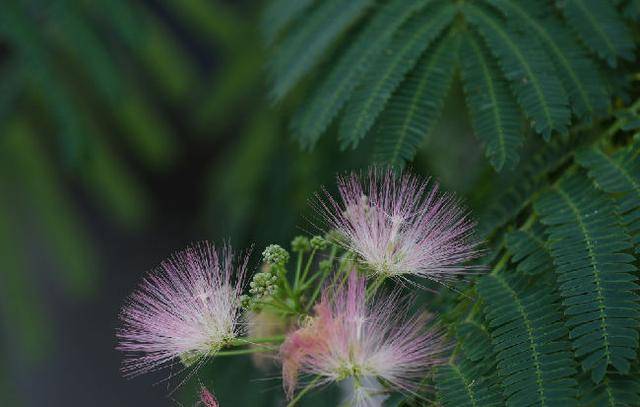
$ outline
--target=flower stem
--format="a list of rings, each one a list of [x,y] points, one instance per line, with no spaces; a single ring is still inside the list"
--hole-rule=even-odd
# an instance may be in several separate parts
[[[304,271],[301,278],[301,281],[304,282],[309,272],[314,258],[317,250],[313,249],[310,254],[306,263]]]
[[[278,343],[283,341],[285,337],[284,335],[277,335],[277,336],[257,338],[236,338],[229,342],[228,346],[243,346],[251,344],[270,343]]]
[[[296,291],[297,293],[301,278],[301,273],[303,257],[303,253],[302,251],[298,252],[296,267],[294,283],[293,289],[295,293]],[[304,280],[304,277],[301,279]]]
[[[275,349],[264,347],[258,347],[260,348],[255,348],[243,349],[227,351],[221,351],[216,353],[215,356],[232,356],[249,354],[265,352],[273,351]]]
[[[304,388],[288,403],[286,407],[291,407],[295,406],[298,401],[307,393],[308,393],[321,378],[321,377],[322,376],[318,375]]]

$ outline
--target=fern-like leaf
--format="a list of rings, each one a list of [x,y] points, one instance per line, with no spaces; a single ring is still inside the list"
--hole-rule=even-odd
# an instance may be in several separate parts
[[[419,146],[437,122],[441,114],[445,98],[450,88],[454,73],[458,45],[457,36],[448,35],[425,53],[413,71],[409,73],[389,102],[385,111],[376,128],[375,160],[397,167],[402,167],[405,162],[413,158]]]
[[[480,140],[485,143],[486,153],[495,169],[499,171],[504,167],[513,168],[519,160],[517,151],[522,143],[522,118],[507,84],[492,59],[483,48],[481,44],[470,35],[466,35],[461,45],[462,77],[466,101],[471,117],[474,130]]]
[[[640,383],[638,380],[638,373],[634,371],[634,374],[626,376],[615,374],[609,374],[599,385],[595,386],[588,376],[582,377],[580,381],[580,399],[581,405],[593,407],[599,407],[636,406],[640,405]]]
[[[489,10],[473,4],[467,3],[463,7],[464,15],[477,29],[484,38],[493,54],[498,58],[501,69],[509,81],[520,105],[525,113],[532,121],[532,126],[548,140],[552,132],[566,133],[570,118],[567,96],[555,72],[555,68],[534,36],[526,36],[516,30],[505,28],[505,23],[496,16]]]
[[[438,3],[436,7],[429,7],[422,10],[403,24],[394,36],[392,41],[371,66],[349,102],[340,126],[340,136],[342,149],[349,146],[356,147],[360,139],[364,137],[370,129],[392,94],[408,72],[413,68],[420,56],[451,22],[457,11],[456,7],[450,3]]]
[[[617,64],[617,58],[633,61],[634,45],[632,36],[621,17],[610,1],[596,0],[565,0],[560,3],[564,14],[569,23],[588,47],[614,68]]]
[[[478,290],[486,305],[485,310],[498,363],[497,369],[502,382],[507,405],[520,407],[538,405],[576,405],[577,383],[573,377],[576,373],[569,341],[565,339],[567,335],[567,330],[562,321],[562,314],[554,293],[545,285],[530,287],[526,284],[526,280],[508,281],[504,275],[486,275],[478,282]]]
[[[640,142],[627,151],[621,151],[612,157],[608,156],[599,149],[593,148],[579,151],[576,155],[577,161],[584,167],[588,169],[588,173],[595,181],[597,186],[606,192],[616,194],[616,200],[618,204],[618,208],[624,223],[632,237],[636,252],[640,252],[640,161],[638,157],[640,150]]]
[[[506,235],[506,245],[512,256],[512,261],[518,263],[517,270],[520,273],[532,275],[537,275],[553,269],[553,260],[546,245],[546,239],[543,226],[536,222],[530,229],[524,230],[518,230],[511,232]]]
[[[587,119],[607,110],[609,96],[597,67],[592,60],[587,57],[580,46],[574,39],[572,32],[566,28],[558,18],[547,10],[546,4],[537,0],[496,0],[492,3],[505,13],[510,24],[534,33],[544,47],[554,64],[565,91],[568,94],[573,112],[580,118]]]
[[[341,33],[345,31],[361,14],[371,3],[371,0],[357,0],[346,2],[339,0],[326,0],[319,3],[318,7],[313,9],[307,18],[301,19],[291,32],[277,48],[269,67],[272,78],[271,95],[275,100],[279,100],[291,90],[305,74],[309,72],[318,62],[320,58]]]
[[[498,385],[490,380],[479,378],[473,362],[465,357],[463,354],[457,363],[452,363],[438,368],[435,376],[438,399],[444,407],[498,407],[504,405],[500,394]]]
[[[631,244],[615,212],[614,205],[602,192],[598,191],[581,172],[564,178],[534,203],[535,211],[539,214],[549,233],[549,245],[556,267],[559,288],[563,301],[571,338],[577,357],[582,358],[582,366],[585,371],[590,371],[594,383],[601,383],[610,364],[623,374],[629,372],[630,362],[636,358],[638,346],[638,334],[637,327],[640,316],[638,301],[636,278],[632,273],[636,270],[633,264],[634,258],[624,252],[631,248]]]
[[[264,11],[262,21],[262,32],[265,38],[265,42],[269,44],[273,43],[280,33],[291,23],[301,16],[314,2],[314,0],[271,0]]]
[[[303,147],[309,148],[313,146],[351,96],[353,91],[363,78],[364,73],[375,59],[386,47],[397,30],[411,15],[432,1],[422,0],[408,3],[403,0],[392,0],[380,8],[364,28],[356,37],[331,70],[328,75],[294,117],[292,125],[295,134],[299,139]]]

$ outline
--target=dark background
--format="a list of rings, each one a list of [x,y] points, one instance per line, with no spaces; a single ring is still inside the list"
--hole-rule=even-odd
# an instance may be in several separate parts
[[[165,381],[168,371],[127,380],[119,374],[121,356],[114,350],[119,308],[144,273],[172,253],[193,241],[230,239],[238,247],[255,247],[251,265],[257,267],[261,250],[267,243],[287,244],[293,236],[309,229],[307,199],[324,184],[331,190],[336,172],[365,167],[371,156],[366,145],[356,151],[338,152],[335,136],[325,137],[313,152],[303,152],[287,132],[286,119],[299,100],[294,96],[276,107],[266,99],[264,70],[268,52],[260,39],[261,2],[228,2],[204,0],[108,1],[43,1],[3,0],[0,4],[0,308],[1,314],[0,405],[51,406],[135,406],[192,405],[198,381],[215,389],[223,405],[277,405],[282,401],[277,368],[263,373],[254,368],[247,357],[207,365],[189,382],[170,395],[180,380]],[[435,175],[447,189],[459,192],[472,207],[482,207],[484,188],[470,189],[470,185],[492,176],[471,136],[460,102],[460,86],[456,84],[442,124],[413,164],[415,172]]]

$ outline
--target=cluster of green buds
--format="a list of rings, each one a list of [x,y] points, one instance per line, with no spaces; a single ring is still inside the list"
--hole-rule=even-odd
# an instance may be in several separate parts
[[[280,246],[275,244],[267,247],[262,254],[265,264],[261,272],[254,275],[250,284],[249,295],[243,295],[240,299],[242,307],[248,310],[257,311],[261,310],[261,304],[270,301],[268,300],[279,294],[279,290],[280,278],[286,271],[284,267],[290,257],[288,252]]]
[[[276,267],[281,268],[289,261],[290,256],[288,252],[283,248],[279,245],[275,244],[271,244],[264,250],[262,254],[264,262],[268,264]]]

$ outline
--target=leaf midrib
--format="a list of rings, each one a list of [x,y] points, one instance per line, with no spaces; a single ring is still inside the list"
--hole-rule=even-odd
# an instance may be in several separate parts
[[[545,390],[542,376],[542,372],[540,358],[540,354],[537,349],[537,345],[534,338],[533,333],[534,330],[531,322],[528,317],[528,315],[517,294],[505,280],[499,275],[494,275],[495,278],[505,290],[509,292],[525,324],[527,330],[527,334],[532,354],[536,378],[536,384],[538,388],[538,393],[540,397],[541,406],[547,406]]]
[[[594,111],[593,107],[589,99],[586,91],[583,87],[571,65],[547,31],[534,19],[529,16],[517,3],[511,0],[501,2],[511,9],[515,11],[531,25],[545,41],[549,47],[553,50],[555,55],[557,56],[565,70],[570,76],[574,85],[575,85],[579,92],[582,100],[585,104],[590,112]]]
[[[495,121],[500,124],[498,127],[498,141],[500,148],[500,165],[498,166],[498,170],[502,168],[506,161],[506,147],[505,134],[503,126],[502,116],[500,112],[499,104],[495,92],[495,88],[490,74],[488,65],[481,50],[475,40],[469,36],[469,41],[481,62],[482,70],[489,92],[491,99],[493,108],[492,110]]]
[[[590,233],[584,222],[579,209],[574,203],[566,192],[559,187],[555,187],[557,192],[561,198],[567,205],[574,214],[577,224],[584,237],[589,259],[596,285],[596,289],[597,293],[596,300],[598,304],[600,324],[603,336],[605,353],[607,364],[611,363],[611,358],[608,329],[606,319],[604,299],[602,285],[602,281],[598,267],[598,263],[595,256],[594,249]]]
[[[527,71],[527,77],[531,82],[532,84],[545,116],[547,123],[550,124],[549,131],[551,131],[555,126],[547,106],[544,102],[545,99],[539,83],[536,76],[532,74],[532,69],[527,63],[526,59],[521,52],[517,44],[512,41],[509,35],[504,32],[499,25],[495,24],[491,18],[487,16],[476,6],[469,5],[468,8],[475,11],[476,15],[480,16],[504,41],[514,53],[521,65]]]
[[[404,57],[408,50],[412,48],[415,44],[433,28],[430,24],[423,24],[419,30],[415,30],[410,37],[410,40],[405,42],[405,44],[401,49],[393,55],[393,60],[387,66],[387,68],[376,83],[373,90],[361,108],[361,113],[356,120],[352,134],[359,134],[363,125],[363,120],[367,118],[367,113],[370,107],[380,94],[380,90],[397,67],[404,61]],[[436,21],[448,12],[453,13],[452,7],[443,7],[432,20]],[[442,26],[436,31],[440,32],[447,23],[437,22]]]

